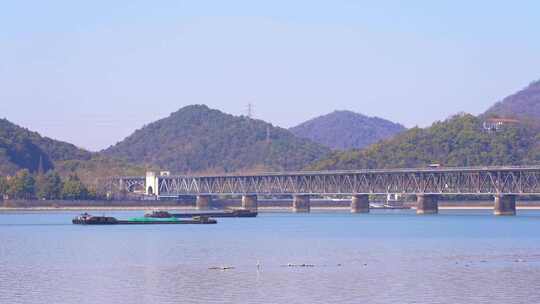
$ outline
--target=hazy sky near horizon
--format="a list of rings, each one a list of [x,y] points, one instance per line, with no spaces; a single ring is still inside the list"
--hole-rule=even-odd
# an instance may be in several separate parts
[[[540,1],[355,1],[351,0],[245,1],[126,1],[19,0],[2,2],[0,9],[0,116],[47,136],[93,150],[105,149],[144,125],[190,104],[204,104],[235,115],[245,114],[248,102],[254,104],[254,116],[283,127],[289,127],[339,108],[386,118],[409,126],[425,126],[461,111],[478,114],[495,102],[540,78]]]

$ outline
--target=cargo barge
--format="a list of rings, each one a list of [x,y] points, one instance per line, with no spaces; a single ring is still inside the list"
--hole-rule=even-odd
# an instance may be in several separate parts
[[[182,213],[170,213],[166,211],[153,211],[144,215],[147,218],[190,218],[198,216],[205,217],[217,218],[236,217],[256,217],[258,214],[258,212],[245,209],[234,209],[236,210],[231,210],[216,212],[204,212]]]
[[[195,216],[188,220],[180,220],[174,217],[164,218],[154,218],[144,217],[132,218],[125,220],[120,220],[113,217],[101,216],[93,216],[89,214],[85,213],[74,218],[72,221],[73,224],[88,225],[141,225],[164,224],[216,224],[217,221],[206,216]]]

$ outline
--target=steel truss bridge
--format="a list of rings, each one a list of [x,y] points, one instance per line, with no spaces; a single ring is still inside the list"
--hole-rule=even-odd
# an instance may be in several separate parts
[[[153,176],[148,177],[114,177],[110,179],[110,188],[112,192],[133,192],[137,189],[148,194],[154,194],[160,197],[173,197],[183,195],[243,195],[248,194],[271,195],[344,195],[367,194],[441,194],[456,195],[463,194],[474,195],[483,194],[540,195],[540,166],[523,166],[521,167],[468,167],[372,170],[338,171],[285,172],[236,175]]]

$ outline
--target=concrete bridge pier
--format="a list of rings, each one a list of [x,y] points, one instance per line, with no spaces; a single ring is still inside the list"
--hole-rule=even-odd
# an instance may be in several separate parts
[[[497,194],[499,195],[495,195],[494,202],[494,215],[516,215],[516,195],[507,195]]]
[[[417,205],[416,203],[417,208],[416,213],[419,214],[437,214],[438,212],[438,195],[430,194],[417,194]]]
[[[351,213],[368,213],[370,212],[369,203],[369,195],[354,195],[352,196],[351,207]]]
[[[303,212],[305,213],[309,213],[310,211],[310,196],[308,195],[294,195],[293,200],[293,212],[299,213]]]
[[[211,200],[212,199],[210,195],[198,195],[196,199],[196,208],[199,210],[206,210],[210,208]]]
[[[242,198],[242,208],[247,209],[251,211],[257,211],[258,209],[258,202],[257,195],[243,195]]]

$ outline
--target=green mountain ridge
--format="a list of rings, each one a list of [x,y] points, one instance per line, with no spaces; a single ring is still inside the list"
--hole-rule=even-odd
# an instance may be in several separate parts
[[[77,175],[86,185],[96,189],[102,184],[103,179],[113,175],[143,175],[146,168],[134,166],[126,162],[81,149],[72,144],[41,136],[40,134],[19,126],[5,119],[0,119],[0,176],[14,176],[18,171],[27,170],[31,173],[54,171],[67,180],[71,175]]]
[[[381,141],[362,150],[353,150],[333,153],[330,157],[306,167],[311,170],[380,168],[423,167],[432,163],[438,163],[447,166],[523,165],[540,164],[540,92],[540,82],[535,82],[522,90],[509,96],[496,104],[478,117],[469,114],[457,115],[444,121],[438,122],[427,128],[414,128],[402,133],[391,139]],[[516,124],[511,123],[503,125],[499,131],[487,130],[483,127],[484,120],[491,117],[517,118],[520,122]]]
[[[44,137],[37,133],[21,127],[14,124],[5,119],[0,119],[0,175],[12,175],[18,170],[23,169],[27,169],[31,172],[37,172],[41,168],[44,172],[55,168],[55,162],[67,160],[88,160],[92,157],[92,153],[79,148],[74,145],[64,142]]]
[[[414,128],[389,140],[379,142],[363,150],[356,150],[334,153],[331,157],[311,165],[307,169],[314,170],[347,169],[384,168],[407,168],[424,167],[435,162],[449,167],[461,166],[514,165],[540,164],[540,135],[524,125],[510,126],[496,132],[488,132],[483,128],[481,119],[469,114],[455,116],[447,120],[435,123],[430,127],[424,129]]]
[[[329,153],[329,149],[305,139],[298,138],[286,129],[276,127],[268,123],[243,116],[235,116],[211,109],[204,105],[193,105],[185,107],[165,118],[152,123],[136,131],[126,139],[101,152],[105,155],[119,158],[129,162],[144,165],[151,165],[177,173],[188,173],[193,172],[208,173],[237,172],[271,170],[297,170],[322,157]]]

